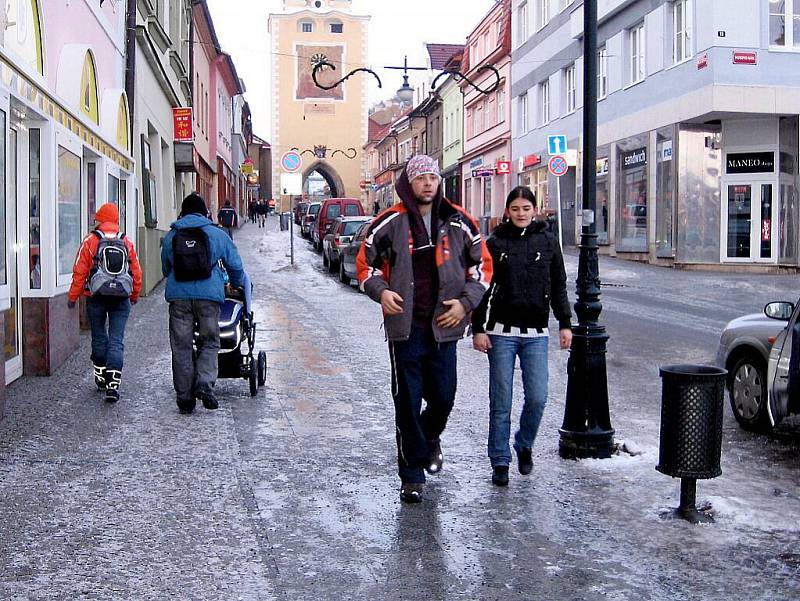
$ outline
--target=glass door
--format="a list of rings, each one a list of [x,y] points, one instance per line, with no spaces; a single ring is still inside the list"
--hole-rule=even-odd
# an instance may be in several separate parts
[[[774,230],[775,226],[773,197],[775,188],[772,183],[760,182],[730,183],[726,188],[726,209],[724,221],[724,257],[729,261],[774,262]]]
[[[7,279],[9,288],[10,306],[4,313],[4,350],[6,383],[19,378],[22,374],[21,332],[22,326],[21,306],[18,281],[19,253],[19,245],[17,239],[17,222],[18,180],[17,176],[18,170],[18,133],[16,129],[9,129],[7,174],[8,178],[8,196],[5,204],[6,216]],[[2,128],[5,132],[5,123]]]

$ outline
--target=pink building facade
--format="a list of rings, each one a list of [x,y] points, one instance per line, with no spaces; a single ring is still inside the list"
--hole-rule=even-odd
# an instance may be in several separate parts
[[[510,173],[504,173],[503,167],[511,157],[510,77],[511,73],[510,34],[511,21],[510,2],[504,0],[493,7],[468,37],[462,66],[468,78],[485,90],[495,81],[495,75],[479,69],[486,64],[494,66],[500,73],[500,86],[489,95],[481,93],[462,81],[461,86],[464,97],[464,153],[461,160],[461,173],[463,205],[472,215],[488,225],[496,223],[503,215],[506,196],[510,190]]]
[[[78,345],[80,310],[67,308],[66,295],[76,254],[81,241],[93,226],[96,207],[107,201],[119,205],[123,229],[136,242],[136,209],[128,98],[125,92],[125,3],[105,2],[101,8],[99,0],[74,0],[67,2],[19,0],[0,3],[0,150],[0,249],[0,316],[4,346],[0,386],[23,375],[50,375]]]

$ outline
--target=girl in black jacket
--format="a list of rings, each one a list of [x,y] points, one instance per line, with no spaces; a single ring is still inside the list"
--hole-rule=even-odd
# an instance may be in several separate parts
[[[559,325],[560,348],[567,349],[571,346],[571,314],[566,289],[566,274],[559,244],[544,222],[533,220],[536,213],[536,198],[529,188],[521,186],[511,191],[506,202],[506,220],[497,227],[487,242],[494,266],[494,274],[489,288],[473,314],[473,348],[488,354],[490,367],[489,395],[490,399],[490,415],[488,452],[493,470],[492,482],[500,486],[507,485],[511,452],[509,446],[514,367],[519,355],[524,389],[524,403],[514,444],[520,473],[527,476],[532,470],[532,449],[547,398],[548,374],[548,325],[551,306]]]

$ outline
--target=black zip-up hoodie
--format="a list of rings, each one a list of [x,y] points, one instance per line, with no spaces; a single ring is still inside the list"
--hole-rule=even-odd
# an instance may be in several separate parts
[[[535,221],[529,226],[521,230],[509,222],[500,223],[487,241],[487,247],[492,257],[494,269],[492,281],[480,304],[473,313],[472,324],[473,334],[484,333],[499,324],[526,329],[542,329],[547,327],[551,307],[561,329],[571,329],[571,314],[566,287],[566,277],[562,253],[556,238],[547,228],[546,223]]]

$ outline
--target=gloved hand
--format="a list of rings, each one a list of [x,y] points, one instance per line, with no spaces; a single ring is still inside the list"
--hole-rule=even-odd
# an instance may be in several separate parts
[[[75,301],[69,300],[68,303],[68,308],[72,309],[73,308],[75,307],[76,303]]]

